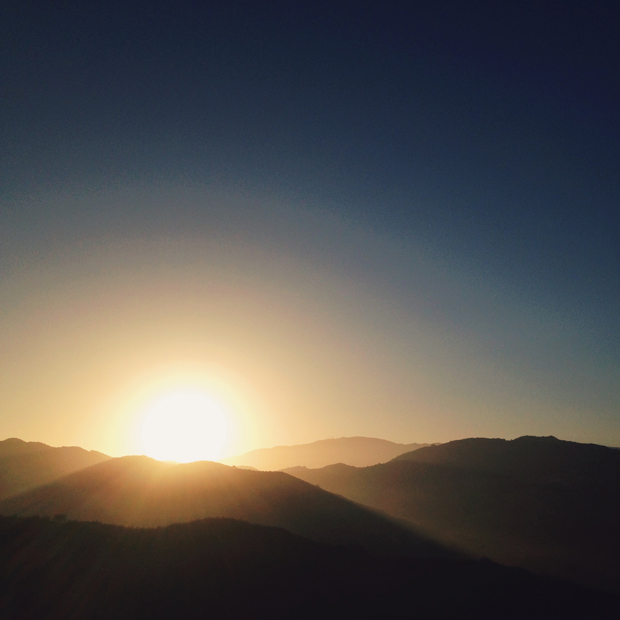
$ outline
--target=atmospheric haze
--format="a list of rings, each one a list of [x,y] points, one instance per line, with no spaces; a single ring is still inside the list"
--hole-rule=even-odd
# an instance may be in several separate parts
[[[231,456],[254,448],[305,443],[330,436],[372,435],[396,441],[439,442],[466,436],[515,436],[532,433],[610,444],[620,443],[614,417],[615,373],[590,356],[588,338],[555,310],[517,297],[498,281],[468,271],[426,240],[378,232],[323,209],[175,185],[110,191],[88,191],[51,197],[35,195],[4,210],[0,323],[3,413],[5,435],[60,445],[75,444],[113,455],[144,453],[140,436],[143,419],[153,402],[175,391],[196,390],[217,401],[227,417],[228,435],[219,457]]]
[[[115,456],[144,452],[144,420],[158,401],[175,393],[198,392],[220,409],[227,428],[219,459],[277,445],[298,445],[332,437],[369,436],[401,443],[433,443],[474,436],[513,438],[531,433],[619,446],[620,314],[618,195],[620,71],[614,3],[494,6],[490,3],[312,3],[301,10],[295,3],[230,1],[214,10],[212,3],[112,1],[100,4],[4,3],[0,10],[0,33],[3,81],[0,96],[0,405],[3,434],[56,445],[74,444]]]

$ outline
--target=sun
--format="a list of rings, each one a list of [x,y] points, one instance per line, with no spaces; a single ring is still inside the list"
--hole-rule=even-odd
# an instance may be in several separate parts
[[[159,460],[168,460],[180,462],[191,462],[201,460],[213,460],[218,457],[226,438],[226,416],[213,400],[206,395],[198,392],[185,391],[166,396],[157,401],[147,412],[142,424],[142,443],[145,454]]]

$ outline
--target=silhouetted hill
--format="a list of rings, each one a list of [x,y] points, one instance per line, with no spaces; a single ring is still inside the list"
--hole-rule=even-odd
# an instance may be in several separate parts
[[[552,437],[523,437],[512,441],[497,439],[469,439],[423,448],[400,456],[389,463],[361,469],[338,465],[316,470],[292,468],[288,472],[325,489],[408,520],[438,539],[455,544],[466,551],[505,563],[524,567],[620,591],[620,451],[602,446],[561,441]]]
[[[543,579],[518,569],[509,569],[487,561],[452,561],[377,558],[355,550],[318,544],[280,529],[263,527],[226,519],[212,519],[154,529],[131,529],[95,523],[60,522],[38,519],[0,518],[0,607],[4,617],[13,620],[93,620],[103,618],[121,620],[268,619],[393,619],[410,618],[442,620],[457,619],[547,620],[551,618],[600,620],[616,618],[618,602],[614,596],[562,582]]]
[[[358,545],[376,552],[434,557],[456,555],[390,518],[283,473],[245,470],[205,461],[186,464],[163,463],[143,456],[112,459],[70,475],[50,484],[0,502],[0,515],[50,515],[63,514],[72,519],[142,527],[152,527],[210,517],[229,517],[259,524],[283,527],[290,531],[321,542]]]
[[[275,471],[297,466],[313,468],[318,468],[337,463],[343,463],[360,467],[386,462],[401,454],[415,450],[428,444],[400,444],[381,439],[362,437],[342,437],[344,438],[320,440],[312,443],[290,446],[279,446],[271,448],[254,450],[239,456],[222,459],[223,464],[239,466],[250,466],[263,471]]]
[[[39,442],[25,442],[16,438],[0,441],[0,499],[8,497],[48,483],[60,477],[111,458],[103,454],[95,451],[88,451],[78,447],[66,447],[54,448]]]

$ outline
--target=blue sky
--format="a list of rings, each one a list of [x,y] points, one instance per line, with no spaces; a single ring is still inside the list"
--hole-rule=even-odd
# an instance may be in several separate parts
[[[263,3],[125,2],[48,4],[8,3],[2,9],[2,65],[0,191],[0,317],[6,414],[12,434],[53,443],[80,443],[112,453],[133,450],[133,443],[104,439],[128,427],[146,385],[185,373],[219,385],[241,423],[228,451],[342,435],[371,434],[401,441],[439,441],[474,435],[552,434],[571,439],[619,445],[619,153],[620,55],[615,33],[619,14],[613,3],[417,3],[405,9],[398,3]]]

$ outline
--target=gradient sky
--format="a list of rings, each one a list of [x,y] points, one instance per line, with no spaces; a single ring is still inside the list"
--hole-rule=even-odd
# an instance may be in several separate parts
[[[223,456],[270,445],[301,443],[334,436],[367,435],[403,442],[444,441],[471,436],[554,435],[566,439],[620,446],[620,13],[615,2],[411,2],[234,2],[108,2],[3,2],[0,11],[0,438],[15,436],[56,445],[77,445],[115,455],[139,452],[137,429],[147,404],[170,389],[205,389],[229,413],[231,428]]]

